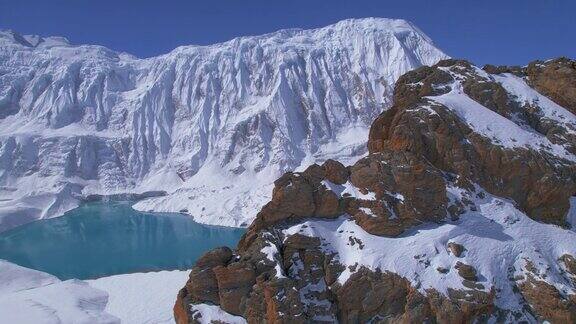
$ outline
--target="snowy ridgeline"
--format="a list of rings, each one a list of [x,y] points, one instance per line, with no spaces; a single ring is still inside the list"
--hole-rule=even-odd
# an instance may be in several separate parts
[[[362,19],[343,21],[327,27],[311,30],[290,29],[260,36],[239,38],[217,45],[180,47],[165,55],[143,59],[97,46],[72,46],[64,38],[24,36],[8,31],[0,32],[0,231],[37,219],[57,216],[78,205],[78,197],[90,194],[136,193],[164,190],[169,196],[144,201],[136,205],[139,210],[188,211],[200,222],[238,226],[248,224],[262,204],[269,199],[272,182],[280,173],[330,158],[351,161],[364,154],[368,128],[375,117],[390,105],[394,82],[400,75],[418,66],[432,64],[446,57],[420,30],[404,20]]]

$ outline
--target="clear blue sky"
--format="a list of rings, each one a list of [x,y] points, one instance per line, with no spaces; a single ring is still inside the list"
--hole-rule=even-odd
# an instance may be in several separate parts
[[[437,45],[453,57],[466,58],[478,64],[524,64],[534,59],[561,56],[576,57],[576,0],[484,0],[436,1],[380,0],[369,1],[363,0],[348,1],[332,0],[254,0],[207,1],[135,0],[0,0],[0,28],[14,30],[24,34],[38,34],[44,36],[65,36],[74,44],[86,43],[103,45],[115,50],[128,52],[139,57],[147,57],[168,52],[176,46],[191,44],[209,44],[228,40],[237,36],[261,34],[284,28],[299,27],[303,28],[320,27],[346,18],[375,17],[403,18],[412,21],[433,39]]]

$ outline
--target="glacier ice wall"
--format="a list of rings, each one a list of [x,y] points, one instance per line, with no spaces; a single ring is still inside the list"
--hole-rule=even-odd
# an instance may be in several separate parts
[[[106,194],[163,190],[168,196],[143,200],[134,206],[140,210],[185,211],[204,223],[240,226],[247,224],[271,193],[271,183],[280,173],[330,158],[353,160],[364,154],[369,125],[376,116],[390,105],[394,82],[402,74],[421,65],[430,65],[447,56],[423,33],[408,21],[373,18],[343,21],[323,28],[310,30],[290,29],[260,36],[238,38],[210,46],[182,46],[165,55],[143,59],[91,45],[72,46],[65,38],[20,35],[11,31],[0,32],[0,231],[37,219],[57,216],[77,205],[81,197],[91,194]]]

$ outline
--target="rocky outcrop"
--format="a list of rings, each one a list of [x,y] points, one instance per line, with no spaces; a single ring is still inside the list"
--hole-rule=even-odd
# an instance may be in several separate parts
[[[547,61],[536,61],[529,64],[525,71],[528,82],[541,93],[545,95],[567,109],[576,115],[576,89],[573,84],[576,84],[576,61],[566,58],[560,58]]]
[[[372,126],[368,142],[370,154],[348,167],[332,160],[310,166],[302,172],[288,172],[276,181],[271,201],[262,208],[234,251],[221,249],[210,252],[198,261],[178,298],[174,312],[179,323],[196,321],[186,305],[207,303],[217,305],[225,312],[245,318],[249,323],[372,322],[397,323],[431,322],[446,323],[549,321],[553,323],[575,322],[576,312],[576,232],[566,229],[570,198],[576,194],[576,159],[574,155],[576,127],[576,116],[544,96],[544,87],[554,87],[545,81],[563,60],[534,63],[524,68],[488,66],[481,70],[464,61],[449,60],[409,72],[400,78],[395,87],[393,107],[376,119]]]
[[[367,232],[375,235],[396,236],[400,234],[406,229],[425,222],[438,222],[446,217],[448,204],[444,177],[441,171],[415,154],[390,150],[371,155],[362,159],[348,169],[329,160],[321,166],[313,165],[301,173],[286,173],[276,181],[272,200],[261,211],[238,246],[243,250],[260,231],[277,223],[295,221],[306,217],[327,218],[334,218],[346,212]],[[352,195],[346,188],[357,194]]]
[[[342,285],[336,279],[345,269],[333,256],[322,252],[320,239],[297,234],[284,237],[280,240],[261,233],[253,242],[248,250],[231,259],[227,265],[215,267],[217,285],[220,290],[218,305],[230,314],[242,315],[251,323],[295,323],[328,322],[359,323],[384,320],[390,322],[408,323],[434,321],[443,322],[468,322],[485,318],[492,313],[494,294],[469,288],[463,291],[451,290],[448,297],[433,290],[422,293],[411,282],[392,272],[382,272],[361,267]],[[205,297],[199,296],[194,300],[181,297],[189,295],[188,289],[194,289],[194,279],[191,273],[190,279],[179,295],[175,310],[175,315],[179,323],[194,322],[188,314],[183,314],[180,306],[188,303],[213,303],[213,292],[207,289]],[[273,262],[254,247],[265,246],[278,243],[281,247]],[[196,265],[192,274],[200,269]]]
[[[460,117],[457,112],[433,99],[448,93],[456,86],[462,87],[462,94],[494,112],[503,118],[512,119],[525,127],[539,124],[540,113],[526,111],[515,98],[504,89],[502,85],[465,61],[446,60],[433,67],[424,67],[408,73],[401,77],[396,86],[394,106],[376,119],[371,128],[368,144],[371,153],[393,150],[412,153],[422,157],[438,168],[457,175],[463,179],[477,183],[491,193],[513,199],[534,219],[557,224],[564,224],[569,205],[568,199],[576,193],[576,165],[573,160],[567,160],[544,151],[501,145],[492,138],[488,138]],[[549,139],[551,143],[557,143],[566,150],[576,147],[575,129],[556,125],[571,136]],[[535,126],[532,131],[547,138],[551,135]]]
[[[447,246],[447,247],[454,256],[459,257],[461,256],[465,249],[463,245],[453,242],[449,242]]]

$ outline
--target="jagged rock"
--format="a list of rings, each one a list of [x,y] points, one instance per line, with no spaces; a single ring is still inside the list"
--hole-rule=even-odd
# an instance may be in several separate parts
[[[232,257],[232,251],[227,247],[220,247],[205,254],[197,261],[196,265],[192,270],[190,274],[189,279],[186,285],[187,291],[187,297],[193,300],[211,302],[217,304],[219,303],[219,289],[217,280],[213,269],[217,267],[226,265]]]
[[[222,309],[234,315],[242,315],[245,308],[245,301],[254,284],[256,283],[256,273],[251,267],[238,263],[234,263],[229,266],[216,266],[213,270],[217,278],[220,303],[219,303]]]
[[[468,96],[504,117],[518,116],[519,104],[510,98],[500,84],[479,74],[470,64],[464,61],[445,60],[432,67],[424,67],[408,73],[400,78],[395,89],[395,105],[377,118],[371,127],[368,146],[371,153],[381,152],[389,150],[415,153],[424,158],[436,167],[477,183],[493,194],[512,198],[534,219],[561,225],[565,224],[565,216],[568,209],[568,199],[576,190],[576,165],[559,157],[552,159],[550,155],[533,150],[521,149],[508,149],[476,132],[450,109],[426,96],[445,94],[454,80],[447,70],[460,73],[463,90]],[[570,137],[555,139],[568,148],[576,146],[576,139]],[[526,118],[526,125],[535,124],[528,119],[541,118],[536,113]]]
[[[450,251],[454,256],[459,257],[461,256],[465,249],[463,245],[453,242],[449,242],[447,246]]]
[[[174,317],[177,324],[187,324],[191,322],[188,309],[190,308],[191,301],[188,297],[188,293],[187,288],[182,288],[178,293],[173,310]]]
[[[348,182],[349,172],[343,164],[337,161],[329,159],[323,163],[323,167],[325,171],[325,175],[326,179],[336,184],[340,185]]]
[[[523,76],[524,74],[524,69],[518,66],[495,66],[490,64],[486,64],[482,69],[487,72],[491,74],[511,73],[512,74],[519,76]]]
[[[299,293],[291,283],[286,281],[282,282],[276,280],[266,281],[261,280],[257,283],[249,300],[249,305],[245,316],[249,323],[262,323],[266,322],[275,323],[306,323],[304,312],[304,307],[300,300]]]
[[[314,216],[324,218],[331,218],[336,217],[341,215],[343,211],[340,202],[339,197],[333,192],[324,188],[320,186],[314,194],[315,208],[314,212]]]
[[[385,273],[373,272],[363,268],[357,272],[336,292],[338,299],[339,318],[345,323],[365,323],[374,318],[389,318],[392,322],[401,321],[403,317],[409,318],[415,322],[423,322],[429,318],[431,314],[429,309],[425,303],[424,297],[416,290],[404,279],[392,273]]]
[[[316,189],[313,182],[310,182],[308,177],[304,177],[300,174],[287,173],[275,182],[275,186],[271,202],[274,206],[277,213],[272,215],[294,215],[300,217],[306,217],[314,215],[315,206],[313,194]],[[277,221],[276,219],[269,217],[265,219],[268,223],[273,223]]]
[[[231,259],[233,255],[232,250],[228,247],[220,247],[212,250],[206,253],[199,258],[196,263],[196,267],[203,269],[226,265]]]
[[[564,265],[567,271],[571,274],[575,276],[576,276],[576,259],[574,256],[567,254],[565,254],[560,257],[560,260]]]
[[[445,183],[441,173],[429,163],[408,152],[389,151],[387,150],[359,160],[351,169],[350,181],[361,190],[375,193],[376,202],[360,202],[354,205],[349,204],[347,210],[362,228],[373,235],[397,236],[407,228],[426,221],[438,222],[446,217],[446,192]],[[370,208],[372,215],[368,215],[360,210],[361,207]],[[402,199],[395,198],[392,194],[399,195]]]
[[[537,61],[530,63],[526,69],[526,73],[530,84],[541,93],[555,101],[555,102],[571,111],[572,113],[576,114],[576,89],[573,84],[576,84],[576,61],[566,58],[558,58],[547,61]]]
[[[536,279],[533,275],[528,274],[526,280],[518,285],[520,292],[534,313],[539,317],[550,321],[553,323],[572,323],[576,322],[576,299],[573,295],[569,298],[564,298],[555,287],[541,280]]]
[[[436,323],[472,323],[477,321],[481,322],[491,317],[495,309],[493,302],[494,300],[494,292],[489,293],[473,290],[459,290],[449,289],[447,297],[433,289],[427,289],[427,294],[430,310],[435,316]]]
[[[219,247],[208,252],[198,259],[195,266],[190,273],[189,278],[184,288],[179,291],[174,308],[174,313],[178,323],[187,323],[191,320],[188,314],[188,305],[193,302],[208,302],[218,304],[220,303],[218,283],[213,268],[226,265],[231,259],[233,255],[231,249],[227,247]]]
[[[475,268],[471,266],[458,261],[455,266],[455,269],[457,269],[459,274],[463,279],[475,282],[476,281],[477,281],[476,269]]]

